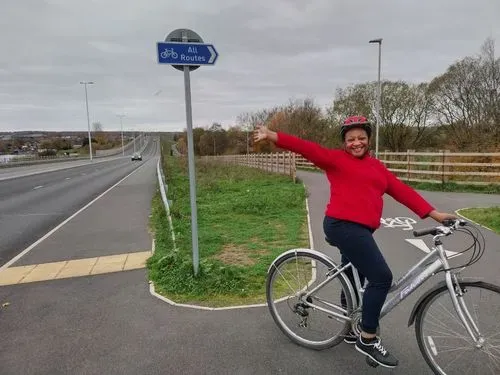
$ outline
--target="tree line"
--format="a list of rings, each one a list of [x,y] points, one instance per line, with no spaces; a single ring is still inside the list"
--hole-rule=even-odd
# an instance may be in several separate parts
[[[500,58],[495,57],[494,39],[487,38],[477,55],[465,57],[449,66],[446,71],[429,82],[413,83],[386,80],[382,82],[379,140],[380,151],[432,150],[444,149],[454,151],[494,152],[500,150]],[[240,114],[235,123],[226,129],[219,123],[193,129],[194,150],[197,155],[242,154],[248,152],[265,152],[274,151],[273,146],[268,144],[252,145],[251,132],[257,124],[264,124],[272,129],[291,133],[319,143],[327,147],[340,147],[339,127],[342,120],[349,115],[363,114],[376,124],[376,81],[338,88],[330,105],[324,110],[315,104],[313,98],[291,101],[287,104]],[[187,137],[185,131],[174,138],[181,153],[187,153]]]

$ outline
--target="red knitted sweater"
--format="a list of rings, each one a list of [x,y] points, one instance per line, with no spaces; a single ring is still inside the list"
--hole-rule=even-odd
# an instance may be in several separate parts
[[[434,208],[416,191],[402,182],[393,174],[377,159],[367,154],[362,158],[357,158],[343,150],[325,148],[313,142],[304,140],[285,133],[278,132],[277,146],[300,154],[320,168],[324,170],[330,183],[330,199],[326,207],[325,214],[331,217],[355,222],[376,229],[380,226],[380,222],[383,206],[383,196],[385,192],[411,210],[421,218],[425,218]]]

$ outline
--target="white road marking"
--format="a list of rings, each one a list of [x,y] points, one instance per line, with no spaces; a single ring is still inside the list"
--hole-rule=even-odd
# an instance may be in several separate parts
[[[406,217],[397,217],[395,218],[382,218],[380,219],[380,223],[386,228],[401,228],[406,231],[410,230],[414,230],[412,224],[415,224],[416,222],[414,219]]]
[[[35,190],[39,189],[43,187],[43,185],[40,185],[33,188],[33,190]]]
[[[422,239],[404,239],[408,242],[419,249],[426,253],[430,253],[432,251]],[[449,258],[458,254],[457,252],[449,251],[450,250],[445,250],[446,253]]]

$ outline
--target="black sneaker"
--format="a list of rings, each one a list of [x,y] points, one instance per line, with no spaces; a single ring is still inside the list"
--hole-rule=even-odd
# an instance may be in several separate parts
[[[395,368],[398,364],[398,360],[393,356],[382,346],[380,338],[376,337],[372,339],[364,339],[360,336],[357,340],[355,344],[356,350],[368,356],[374,361],[380,365],[389,368]]]

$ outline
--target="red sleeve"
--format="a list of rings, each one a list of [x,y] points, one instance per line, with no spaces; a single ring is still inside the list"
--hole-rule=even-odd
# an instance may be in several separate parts
[[[325,148],[316,143],[299,138],[292,135],[280,132],[277,132],[277,138],[276,146],[299,154],[323,170],[330,169],[335,166],[335,164],[337,157],[335,150]]]
[[[387,177],[388,187],[387,185],[386,193],[393,197],[396,200],[410,209],[422,219],[428,216],[428,214],[435,208],[429,203],[417,192],[412,188],[404,183],[400,180],[383,165]]]

